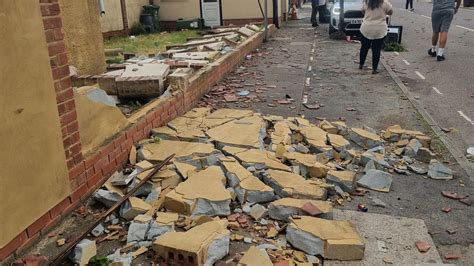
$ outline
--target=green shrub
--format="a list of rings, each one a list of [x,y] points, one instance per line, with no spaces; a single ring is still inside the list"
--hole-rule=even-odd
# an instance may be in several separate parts
[[[131,28],[130,30],[130,34],[133,35],[140,35],[145,34],[147,33],[143,25],[139,23],[135,23]]]
[[[395,52],[402,52],[407,50],[400,44],[395,42],[393,42],[385,44],[384,51],[390,52],[388,51]]]

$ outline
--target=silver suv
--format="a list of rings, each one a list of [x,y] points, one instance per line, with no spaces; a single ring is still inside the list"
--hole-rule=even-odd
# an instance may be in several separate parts
[[[364,16],[362,9],[363,5],[363,0],[344,0],[344,32],[348,35],[356,35],[360,33],[360,27],[362,23]],[[331,34],[339,30],[340,3],[339,0],[328,0],[325,8],[329,11],[325,14],[329,13],[329,33]]]

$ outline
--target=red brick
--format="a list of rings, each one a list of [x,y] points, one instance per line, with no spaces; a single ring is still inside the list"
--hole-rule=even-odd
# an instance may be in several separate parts
[[[145,116],[146,122],[147,124],[151,124],[153,120],[154,120],[156,116],[155,112],[151,112],[149,113]]]
[[[120,147],[117,148],[108,155],[109,159],[109,161],[114,161],[122,151]]]
[[[66,105],[65,103],[62,103],[58,105],[58,112],[60,116],[67,112]]]
[[[74,167],[69,171],[69,178],[71,179],[75,178],[81,174],[85,171],[85,168],[84,163],[80,163]]]
[[[152,128],[153,128],[152,124],[151,123],[146,126],[145,127],[143,130],[145,136],[149,136]]]
[[[73,98],[74,94],[72,88],[70,88],[63,91],[56,93],[56,99],[57,103],[61,103]]]
[[[73,145],[69,149],[71,153],[74,157],[75,156],[81,153],[81,147],[82,147],[81,143],[77,143]],[[79,161],[76,161],[76,157],[75,159],[75,163],[82,162],[82,160]],[[80,158],[82,159],[82,157]]]
[[[52,73],[53,77],[54,80],[58,80],[69,76],[70,74],[69,70],[69,66],[65,65],[66,66],[60,66],[56,68],[52,69]]]
[[[123,166],[128,162],[129,158],[129,153],[131,152],[127,151],[124,151],[118,155],[116,159],[117,165],[119,166]]]
[[[115,146],[114,142],[111,142],[109,143],[100,150],[100,154],[104,157],[104,156],[108,156],[110,153],[114,151],[115,147]]]
[[[109,163],[109,161],[108,156],[104,156],[106,157],[101,157],[101,159],[95,163],[94,168],[95,173],[100,172],[101,172],[102,168]]]
[[[73,158],[71,158],[67,160],[66,163],[69,170],[73,168],[75,165],[74,160],[73,162]],[[69,151],[66,151],[67,155],[66,153],[66,157],[70,157],[70,155]]]
[[[154,129],[155,128],[162,126],[162,123],[161,118],[159,115],[157,119],[156,117],[154,121],[153,119],[152,125]]]
[[[61,215],[65,209],[71,205],[71,202],[69,197],[67,197],[50,210],[50,215],[52,219],[56,218],[56,217]]]
[[[53,56],[67,52],[66,51],[66,47],[64,42],[62,41],[57,41],[59,42],[50,43],[48,44],[48,48],[49,56]],[[53,33],[53,39],[54,37],[54,31]]]
[[[49,212],[45,214],[38,219],[26,229],[29,238],[34,236],[37,233],[45,226],[46,226],[51,219]]]
[[[127,134],[122,134],[114,140],[114,146],[115,148],[119,147],[120,148],[122,144],[123,143],[127,140],[126,135]]]
[[[48,29],[61,28],[62,26],[62,22],[60,17],[58,16],[59,17],[54,17],[44,18],[43,21],[44,29]]]
[[[143,132],[144,131],[140,131],[136,132],[133,136],[133,141],[134,143],[138,143],[141,140],[145,138],[145,136]]]
[[[68,111],[75,111],[75,101],[73,98],[65,102],[67,112]]]
[[[94,188],[103,178],[103,176],[101,172],[98,172],[92,175],[92,176],[88,178],[87,183],[88,187],[90,188]]]
[[[133,144],[133,139],[128,139],[122,143],[121,147],[122,151],[129,151]]]
[[[63,41],[64,39],[64,33],[63,33],[61,28],[57,28],[52,30],[53,32],[54,40],[57,41]],[[62,65],[65,63],[61,64]]]
[[[5,247],[0,248],[0,261],[4,260],[6,258],[10,255],[19,247],[27,241],[28,237],[26,230],[24,231],[23,231],[12,240],[4,246]]]
[[[61,88],[63,89],[67,89],[72,87],[72,81],[70,77],[67,77],[60,80]],[[60,64],[63,65],[62,60],[66,60],[66,62],[63,64],[67,64],[67,58],[67,54],[61,54],[63,55],[58,55],[58,58],[60,58]]]
[[[41,13],[43,17],[51,15],[50,14],[50,10],[48,5],[40,5]]]
[[[34,235],[29,237],[24,243],[15,250],[15,254],[17,255],[22,254],[27,250],[31,248],[33,245],[38,243],[41,236],[39,232]],[[46,228],[46,225],[45,226]]]
[[[88,189],[88,188],[87,184],[83,184],[83,185],[79,187],[71,194],[70,198],[72,203],[75,203],[79,201],[81,197],[87,193]]]
[[[71,141],[70,145],[72,145],[76,143],[80,143],[80,137],[79,132],[76,132],[71,135],[70,136],[70,140],[71,138],[70,143]]]
[[[79,129],[79,125],[77,121],[77,120],[71,123],[67,126],[67,132],[70,134],[72,134],[78,131]]]
[[[85,167],[86,169],[91,168],[93,168],[94,164],[100,160],[102,158],[100,153],[98,153],[85,159]]]
[[[137,126],[137,131],[142,131],[143,128],[147,125],[147,121],[144,119],[142,119],[137,123],[136,128]]]
[[[109,175],[116,170],[116,161],[114,160],[110,162],[102,167],[102,172],[103,176],[107,176]]]

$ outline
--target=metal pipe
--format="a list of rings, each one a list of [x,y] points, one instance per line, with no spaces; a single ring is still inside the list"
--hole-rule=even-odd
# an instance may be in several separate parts
[[[104,0],[99,0],[99,6],[100,14],[101,16],[105,15],[106,11],[105,13],[105,7]]]
[[[267,42],[268,40],[268,11],[267,0],[264,0],[264,42]]]
[[[340,10],[339,25],[339,29],[340,33],[342,33],[344,29],[344,0],[339,0],[340,2]]]

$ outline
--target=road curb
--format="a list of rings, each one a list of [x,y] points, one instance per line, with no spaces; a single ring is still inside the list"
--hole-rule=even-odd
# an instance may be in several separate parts
[[[381,62],[384,67],[403,93],[418,112],[428,124],[433,131],[436,135],[446,147],[451,154],[473,183],[474,181],[474,165],[468,161],[465,157],[464,151],[458,149],[454,145],[450,139],[442,132],[441,128],[438,124],[433,118],[421,105],[410,93],[407,87],[403,83],[398,76],[392,69],[385,60],[386,59],[381,58]]]

